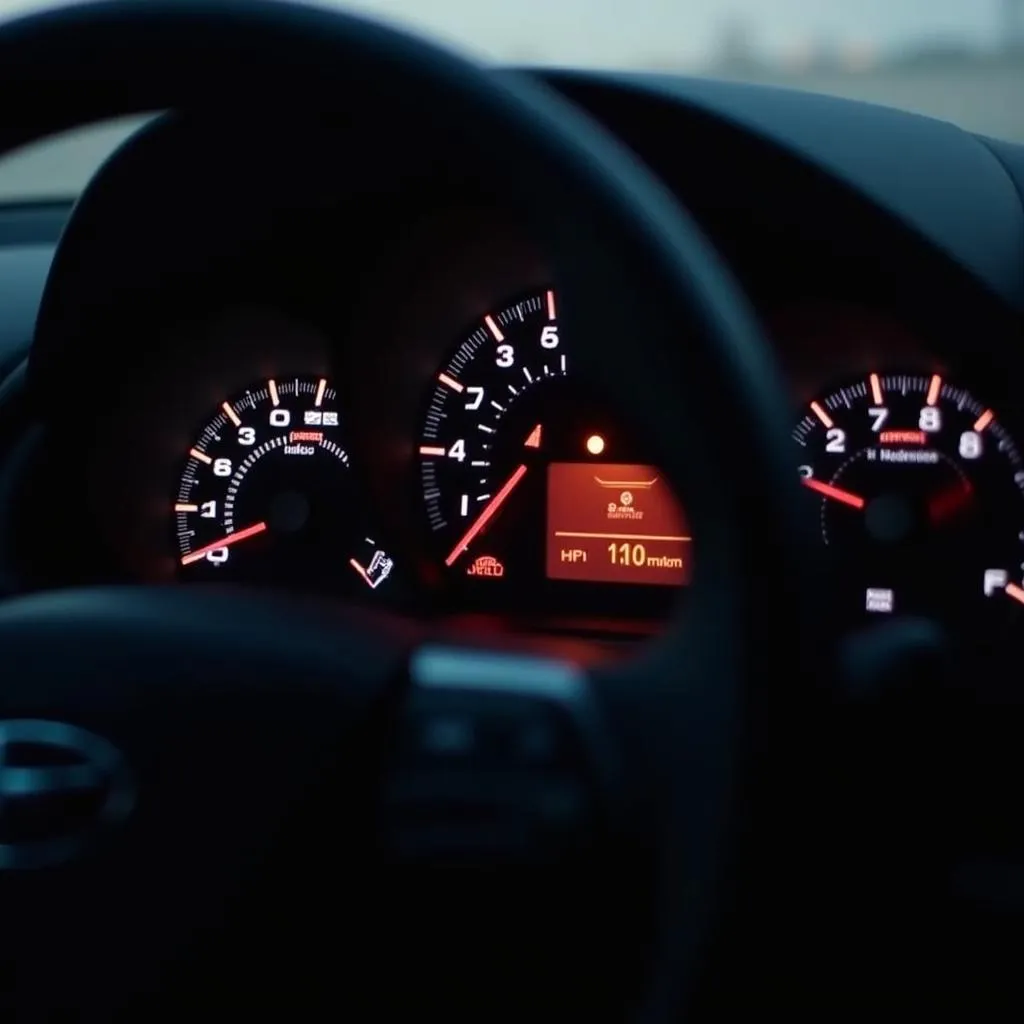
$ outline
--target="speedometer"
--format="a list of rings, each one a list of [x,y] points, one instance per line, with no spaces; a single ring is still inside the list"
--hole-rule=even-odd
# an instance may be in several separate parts
[[[574,586],[577,596],[585,586],[600,605],[600,586],[616,584],[677,586],[690,578],[690,535],[678,504],[659,470],[646,462],[627,434],[573,372],[572,349],[559,329],[556,293],[551,289],[526,294],[480,317],[437,372],[425,413],[418,449],[423,504],[437,562],[450,583],[485,597],[516,595],[522,603],[558,603]]]
[[[821,538],[834,557],[842,589],[842,603],[851,617],[914,613],[961,625],[967,616],[1024,605],[1024,458],[996,411],[964,388],[933,373],[889,372],[852,380],[811,401],[793,436],[801,451],[801,482],[816,497]]]

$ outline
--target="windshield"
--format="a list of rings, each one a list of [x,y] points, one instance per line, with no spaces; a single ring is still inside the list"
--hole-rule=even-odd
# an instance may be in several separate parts
[[[406,25],[486,61],[504,64],[568,66],[666,72],[755,82],[829,93],[894,106],[946,120],[978,133],[1024,143],[1024,0],[319,0]],[[80,131],[0,160],[0,201],[69,198],[77,194],[105,157],[139,122],[128,121]],[[52,6],[52,0],[0,0],[0,18]]]

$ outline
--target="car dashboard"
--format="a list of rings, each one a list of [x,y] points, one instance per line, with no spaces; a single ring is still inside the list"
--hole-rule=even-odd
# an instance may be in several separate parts
[[[654,932],[678,914],[686,944],[705,927],[668,879],[690,881],[686,860],[730,861],[704,980],[711,1006],[836,1004],[982,1005],[1018,991],[1024,840],[1016,807],[1024,710],[1014,662],[1024,614],[1024,150],[907,113],[780,90],[661,76],[529,71],[525,75],[564,94],[648,165],[718,252],[770,346],[789,404],[793,488],[801,507],[757,489],[785,478],[756,464],[737,424],[771,419],[701,402],[700,381],[677,382],[707,420],[665,448],[732,448],[712,475],[733,508],[766,508],[765,538],[786,538],[777,510],[796,511],[817,555],[808,572],[736,587],[738,608],[695,601],[730,545],[703,543],[699,494],[665,485],[655,437],[634,437],[613,367],[598,378],[577,372],[587,345],[567,296],[610,310],[631,296],[564,289],[537,219],[489,171],[516,158],[498,138],[486,156],[424,122],[395,134],[370,95],[340,98],[336,114],[216,108],[155,116],[110,157],[75,203],[0,208],[0,598],[10,598],[8,678],[14,724],[86,729],[111,738],[146,773],[139,818],[148,825],[170,806],[170,832],[153,831],[156,867],[178,857],[178,884],[157,894],[184,919],[221,884],[206,855],[247,816],[283,834],[299,807],[281,773],[331,801],[299,840],[281,902],[297,907],[292,879],[307,879],[311,900],[350,862],[389,956],[396,931],[334,811],[362,813],[345,791],[318,785],[325,772],[376,787],[384,762],[346,760],[362,743],[363,662],[382,661],[381,702],[411,713],[384,723],[399,785],[383,787],[404,850],[479,834],[525,836],[520,820],[572,853],[550,888],[531,861],[498,901],[539,934],[543,975],[599,916],[627,943],[607,942],[603,927],[586,936],[581,987],[603,1002],[602,964],[645,976]],[[399,945],[453,962],[437,924],[451,909],[446,870],[385,894],[415,925]],[[447,929],[484,965],[507,963],[521,982],[520,928],[503,928],[488,867],[472,919],[504,931],[512,956],[494,956],[476,927]],[[693,844],[736,772],[736,793],[722,800],[740,842],[720,848]],[[518,809],[520,777],[545,817],[507,818],[479,796],[489,787]],[[562,752],[562,721],[595,757],[579,789]],[[574,821],[592,782],[608,795],[577,845]],[[574,858],[607,830],[616,853],[581,873]],[[56,778],[27,740],[11,776]],[[262,946],[268,919],[261,877],[250,947]],[[337,949],[313,942],[317,960],[333,993]],[[214,588],[284,591],[285,603],[245,593],[220,602]],[[54,949],[50,926],[35,936],[45,975]],[[129,923],[156,920],[132,887]],[[620,366],[653,348],[618,338]],[[108,886],[96,885],[82,907],[108,905]],[[113,863],[116,878],[157,877]],[[40,921],[32,886],[23,917]],[[187,631],[167,610],[186,605]],[[212,787],[206,766],[229,771]],[[194,798],[201,817],[177,816]],[[74,930],[68,959],[82,963]]]
[[[686,520],[687,495],[670,492],[653,457],[608,410],[616,381],[578,379],[573,356],[587,342],[563,324],[557,276],[528,216],[479,175],[451,139],[369,136],[367,125],[238,112],[232,119],[167,115],[153,120],[109,160],[74,207],[50,270],[28,373],[33,425],[8,473],[3,569],[12,591],[114,582],[282,587],[453,624],[463,632],[508,630],[625,641],[653,635],[685,593],[701,549]],[[886,193],[877,166],[810,149],[798,135],[816,98],[789,123],[790,93],[752,90],[747,100],[768,105],[753,132],[730,88],[642,79],[550,73],[549,82],[588,109],[658,173],[725,257],[775,348],[792,396],[793,462],[822,559],[820,602],[830,627],[843,633],[904,615],[928,619],[980,653],[1007,644],[1024,619],[1024,438],[1019,302],[1012,274],[992,255],[1023,216],[1012,179],[980,142],[951,128],[931,145],[978,145],[976,174],[996,173],[1007,216],[936,200],[930,210],[897,187],[909,171],[895,155]],[[863,105],[828,101],[827,116],[864,120]],[[906,115],[906,132],[931,132],[933,123]],[[746,454],[738,449],[731,471],[742,482]]]

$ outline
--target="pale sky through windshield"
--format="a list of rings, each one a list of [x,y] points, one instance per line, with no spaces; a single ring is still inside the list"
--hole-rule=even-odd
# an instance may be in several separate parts
[[[512,64],[644,69],[702,74],[804,89],[902,108],[952,122],[979,133],[1024,143],[1024,0],[318,0],[325,5],[357,10],[405,25],[487,61]],[[79,130],[5,157],[0,164],[0,201],[76,196],[105,158],[140,122],[132,119]],[[54,5],[52,0],[0,0],[0,18]],[[1018,29],[1009,28],[1012,3],[1019,12]]]
[[[986,44],[998,39],[1002,0],[353,0],[319,0],[324,3],[361,10],[418,27],[487,58],[510,61],[529,61],[622,67],[653,62],[697,65],[714,55],[724,26],[733,20],[746,24],[755,42],[770,52],[784,52],[819,39],[836,44],[850,43],[885,49],[908,42],[951,39]],[[0,0],[0,16],[52,5],[52,0]]]
[[[723,27],[733,20],[747,24],[756,41],[771,51],[794,48],[814,39],[871,44],[882,48],[932,38],[988,43],[997,38],[1000,0],[488,0],[360,0],[347,6],[419,24],[499,59],[551,59],[576,64],[620,65],[675,56],[682,63],[701,63],[715,52]]]

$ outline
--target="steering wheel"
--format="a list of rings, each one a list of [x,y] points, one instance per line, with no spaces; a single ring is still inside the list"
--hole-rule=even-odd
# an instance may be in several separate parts
[[[0,27],[0,82],[9,101],[0,122],[0,150],[90,120],[151,110],[303,105],[345,110],[370,94],[386,113],[381,132],[421,119],[468,144],[529,215],[557,270],[565,325],[578,338],[583,371],[602,385],[685,499],[698,546],[688,598],[662,636],[623,662],[591,670],[557,659],[433,638],[423,626],[279,596],[140,587],[71,590],[18,597],[0,604],[0,795],[3,799],[0,872],[2,992],[16,1014],[63,1006],[96,1013],[167,1005],[309,1008],[330,997],[342,1012],[360,995],[368,1006],[448,1004],[493,1018],[527,991],[582,1012],[597,991],[605,1011],[669,1020],[689,1004],[716,920],[752,771],[767,731],[813,694],[805,602],[808,550],[790,458],[785,391],[742,295],[678,202],[618,143],[564,100],[531,81],[492,72],[403,33],[334,11],[292,4],[153,0],[76,5]],[[497,970],[507,988],[482,990],[480,976],[440,954],[459,948],[478,971]],[[33,356],[28,383],[40,395],[50,368]],[[490,953],[501,945],[518,950],[503,976]],[[631,909],[628,958],[614,922]],[[46,308],[39,331],[60,329],[60,309]],[[580,946],[550,950],[551,935]]]

